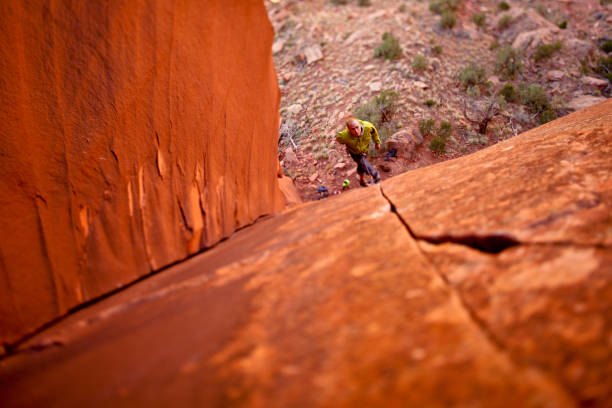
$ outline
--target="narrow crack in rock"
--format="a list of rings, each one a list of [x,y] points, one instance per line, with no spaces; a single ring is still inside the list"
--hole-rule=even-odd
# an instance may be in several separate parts
[[[467,303],[459,290],[451,284],[443,273],[430,261],[429,256],[422,251],[418,244],[419,241],[425,241],[436,244],[447,242],[451,242],[459,244],[463,244],[474,248],[474,247],[460,240],[433,240],[419,237],[414,232],[398,211],[392,201],[384,192],[381,184],[380,186],[380,192],[384,199],[387,200],[390,206],[390,211],[395,214],[408,233],[417,242],[417,247],[421,254],[427,261],[436,274],[457,297],[461,306],[478,329],[485,337],[501,354],[505,355],[512,364],[519,369],[526,366],[534,370],[541,375],[541,377],[553,385],[570,401],[577,405],[578,403],[574,397],[553,377],[549,376],[547,372],[542,368],[528,363],[524,363],[514,358],[512,354],[505,345],[490,329],[487,325]],[[520,242],[512,240],[514,244],[505,247],[520,245]],[[502,250],[500,250],[492,253],[498,253]],[[481,238],[486,240],[486,237]],[[479,248],[474,249],[481,250]]]

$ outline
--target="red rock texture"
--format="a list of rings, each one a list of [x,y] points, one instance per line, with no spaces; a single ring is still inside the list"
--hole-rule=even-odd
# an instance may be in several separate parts
[[[83,302],[103,294],[209,246],[265,214],[279,210],[285,204],[276,180],[279,93],[271,55],[272,29],[261,1],[219,0],[200,2],[157,1],[99,2],[59,2],[40,0],[31,2],[5,1],[0,5],[0,122],[2,138],[0,153],[0,343],[9,343]]]
[[[612,249],[609,241],[612,220],[611,101],[560,119],[471,156],[406,173],[375,186],[297,206],[245,228],[212,249],[73,314],[23,343],[0,363],[0,393],[6,406],[155,406],[344,407],[364,406],[473,407],[607,407],[612,396],[610,338],[612,331]],[[598,197],[584,206],[585,197]]]

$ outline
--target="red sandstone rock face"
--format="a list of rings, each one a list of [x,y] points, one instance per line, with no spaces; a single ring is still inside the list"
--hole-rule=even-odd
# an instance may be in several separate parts
[[[158,406],[339,407],[371,406],[390,407],[572,407],[579,406],[608,407],[612,397],[610,340],[612,332],[612,249],[610,245],[612,198],[612,101],[560,119],[471,156],[409,172],[372,187],[297,206],[244,229],[212,249],[76,313],[20,345],[15,354],[0,360],[0,393],[6,406]],[[585,207],[585,197],[598,197]]]
[[[0,342],[10,342],[79,304],[114,289],[219,241],[236,229],[281,208],[284,202],[277,184],[277,130],[279,94],[270,50],[273,33],[261,1],[154,2],[132,1],[115,4],[95,2],[54,2],[41,0],[30,3],[11,1],[0,4],[0,118],[2,137],[0,153]]]

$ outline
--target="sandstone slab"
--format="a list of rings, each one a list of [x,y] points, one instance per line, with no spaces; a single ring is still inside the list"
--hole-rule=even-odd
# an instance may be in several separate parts
[[[568,115],[552,123],[534,129],[474,154],[450,161],[415,170],[385,182],[383,189],[416,235],[437,240],[465,237],[474,239],[500,236],[512,241],[536,243],[573,243],[581,245],[612,245],[612,221],[609,216],[612,194],[612,143],[609,127],[612,122],[612,101],[606,101],[588,109]],[[514,160],[507,160],[509,154]]]
[[[376,186],[329,198],[321,202],[299,205],[281,215],[258,222],[209,251],[76,314],[21,346],[24,351],[0,362],[0,390],[5,407],[24,405],[67,406],[151,405],[328,406],[430,406],[465,405],[521,406],[534,399],[542,407],[567,407],[572,405],[565,392],[535,369],[516,365],[475,323],[452,288],[447,285],[420,250]],[[79,386],[65,392],[78,379]]]

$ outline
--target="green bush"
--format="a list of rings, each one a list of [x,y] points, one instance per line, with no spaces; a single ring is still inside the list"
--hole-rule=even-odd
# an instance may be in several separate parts
[[[550,101],[545,91],[541,86],[534,84],[528,85],[524,84],[520,84],[519,89],[519,96],[520,100],[526,107],[530,112],[535,113],[539,113],[543,112],[552,108]]]
[[[498,4],[498,9],[502,11],[506,11],[510,9],[510,5],[505,1],[503,1]]]
[[[330,0],[330,3],[336,5],[344,5],[348,4],[348,0]]]
[[[360,7],[364,7],[371,6],[371,0],[359,0],[358,3],[358,4]]]
[[[435,125],[435,121],[432,119],[428,119],[426,120],[421,120],[419,123],[419,130],[422,136],[426,137],[433,134],[433,130]]]
[[[512,18],[510,15],[506,14],[498,21],[498,27],[500,30],[504,30],[510,26],[512,22]]]
[[[354,116],[362,120],[368,121],[374,124],[379,130],[385,123],[389,122],[397,110],[397,105],[396,103],[399,96],[396,91],[388,90],[383,90],[379,96],[371,98],[368,102],[357,108],[354,113]]]
[[[435,101],[431,99],[428,99],[423,103],[430,108],[434,106],[435,106]]]
[[[607,40],[609,41],[606,41],[600,46],[601,50],[607,53],[608,53],[612,52],[612,40]]]
[[[453,28],[455,26],[456,22],[456,18],[454,12],[450,10],[447,10],[442,13],[441,18],[441,23],[442,27],[449,29]]]
[[[457,78],[462,84],[465,89],[474,86],[479,86],[481,85],[486,86],[487,82],[487,78],[486,71],[484,67],[480,67],[473,63],[463,68],[457,75]]]
[[[546,110],[540,113],[538,117],[539,121],[540,124],[544,124],[549,122],[557,118],[557,116],[556,112],[552,109],[546,109]]]
[[[600,0],[600,5],[604,6],[612,3],[612,0]]]
[[[415,71],[422,71],[428,68],[429,63],[428,62],[427,58],[421,54],[418,54],[414,56],[412,63],[412,69]]]
[[[446,140],[438,136],[435,136],[431,141],[429,146],[430,150],[431,150],[436,153],[441,154],[445,152],[446,144]]]
[[[502,75],[507,78],[514,78],[518,73],[522,71],[522,65],[520,53],[515,49],[510,46],[506,46],[499,51],[496,55],[496,71]]]
[[[558,24],[558,27],[561,29],[567,29],[567,24],[568,24],[566,20],[564,20]]]
[[[536,50],[534,57],[535,62],[551,57],[554,53],[562,48],[562,42],[558,41],[552,44],[543,44],[539,46]]]
[[[374,53],[374,57],[378,58],[382,58],[390,60],[396,60],[400,58],[402,54],[402,51],[397,38],[393,36],[393,34],[389,32],[385,32],[382,37],[382,43],[377,46]]]
[[[612,57],[601,57],[597,62],[597,64],[595,68],[594,67],[595,72],[612,82]]]
[[[437,0],[430,3],[429,7],[430,11],[431,11],[437,14],[442,14],[446,11],[455,11],[461,2],[461,0]]]
[[[442,121],[436,133],[438,137],[442,138],[442,139],[446,140],[450,137],[452,130],[452,126],[450,122],[446,121]]]
[[[437,45],[432,48],[432,52],[437,55],[440,55],[442,52],[442,46],[438,45]]]
[[[496,40],[492,42],[489,48],[489,50],[491,50],[492,51],[500,47],[500,43]]]
[[[516,102],[518,99],[518,95],[513,85],[508,83],[500,90],[500,95],[503,96],[505,101],[510,102]]]
[[[486,21],[486,14],[483,12],[479,13],[477,13],[473,15],[472,16],[472,21],[479,27],[481,27],[485,25]]]
[[[398,10],[398,11],[402,13],[406,12],[407,8],[405,4],[401,4]]]

